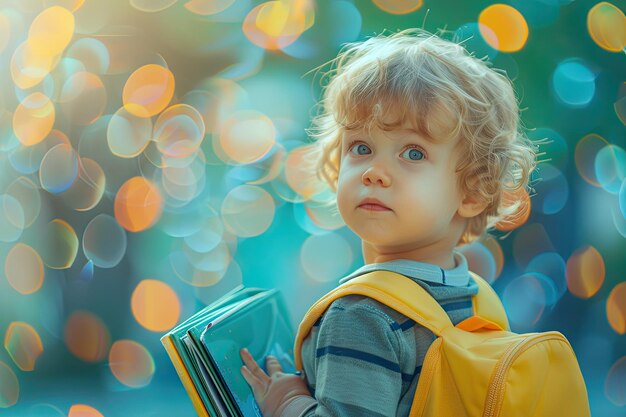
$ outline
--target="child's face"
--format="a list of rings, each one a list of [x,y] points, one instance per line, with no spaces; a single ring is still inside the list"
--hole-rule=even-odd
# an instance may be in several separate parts
[[[339,210],[346,224],[364,241],[374,246],[382,253],[392,254],[418,250],[429,246],[454,247],[466,224],[457,212],[463,198],[457,184],[456,164],[458,156],[454,147],[458,139],[443,141],[431,142],[409,130],[405,129],[383,131],[375,128],[370,131],[365,130],[347,131],[342,138],[342,154],[337,189],[337,201]],[[363,201],[368,198],[379,200],[386,208],[373,205],[363,205]],[[449,246],[440,244],[449,241]]]

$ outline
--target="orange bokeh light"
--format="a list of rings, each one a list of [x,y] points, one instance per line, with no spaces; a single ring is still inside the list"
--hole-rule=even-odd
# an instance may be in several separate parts
[[[160,191],[153,183],[146,179],[138,176],[130,179],[123,184],[118,191],[115,198],[114,207],[115,217],[119,224],[127,230],[133,232],[138,232],[149,228],[155,224],[161,216],[164,202]]]
[[[567,261],[566,270],[567,285],[570,292],[574,295],[580,298],[585,299],[589,298],[596,294],[603,284],[605,277],[605,264],[602,255],[592,246],[586,246],[573,253]]]
[[[529,32],[528,25],[522,14],[517,10],[509,5],[501,4],[493,4],[483,10],[480,14],[478,19],[480,32],[487,43],[494,49],[504,52],[515,52],[521,50],[524,46],[528,38]]]
[[[131,299],[131,309],[136,320],[146,329],[157,332],[162,332],[170,329],[178,322],[180,315],[180,303],[176,292],[168,285],[160,281],[147,279],[140,282],[133,292]]]
[[[154,64],[150,64],[141,67],[132,73],[129,77],[123,89],[123,101],[125,109],[130,113],[138,117],[150,117],[157,114],[167,107],[173,96],[175,88],[175,81],[174,76],[170,70],[159,65]]]

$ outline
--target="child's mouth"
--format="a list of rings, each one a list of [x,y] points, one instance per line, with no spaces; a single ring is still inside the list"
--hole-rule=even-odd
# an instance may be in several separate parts
[[[388,208],[377,204],[363,204],[357,207],[368,211],[392,211]]]

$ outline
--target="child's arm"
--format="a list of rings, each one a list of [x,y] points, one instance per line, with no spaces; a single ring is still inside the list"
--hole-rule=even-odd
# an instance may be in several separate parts
[[[411,355],[401,349],[408,349],[400,341],[402,330],[394,320],[382,311],[382,305],[374,300],[360,296],[347,296],[335,301],[325,313],[317,330],[318,334],[315,344],[311,343],[302,351],[303,356],[314,356],[315,376],[315,396],[319,405],[306,416],[356,417],[361,416],[375,417],[396,416],[403,389],[403,380],[408,385],[413,378],[416,364],[404,364],[404,368],[411,367],[411,372],[402,373],[401,362]]]

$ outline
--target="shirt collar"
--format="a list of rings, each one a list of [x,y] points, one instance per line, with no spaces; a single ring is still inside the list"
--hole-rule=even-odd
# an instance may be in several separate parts
[[[470,278],[467,261],[464,255],[457,251],[453,251],[455,266],[454,268],[445,270],[436,265],[407,259],[399,259],[386,262],[367,264],[358,269],[351,274],[339,280],[340,285],[341,284],[351,279],[369,272],[380,270],[384,270],[399,273],[408,277],[422,280],[427,282],[453,286],[468,286]]]

